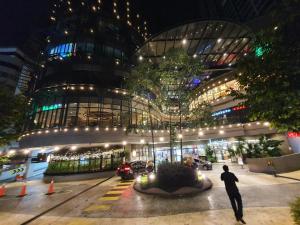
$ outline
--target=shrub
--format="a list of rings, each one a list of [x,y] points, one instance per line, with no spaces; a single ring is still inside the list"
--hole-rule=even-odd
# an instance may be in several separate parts
[[[291,213],[293,217],[294,221],[296,225],[300,225],[300,197],[298,197],[291,205]]]
[[[265,136],[261,136],[258,143],[247,143],[245,150],[246,150],[246,154],[248,158],[257,158],[272,157],[281,156],[281,151],[279,147],[281,145],[282,141],[269,139]]]
[[[211,163],[217,162],[217,161],[216,152],[215,154],[214,148],[210,147],[212,146],[206,145],[205,149],[205,153],[208,161],[213,162]]]
[[[158,186],[163,189],[167,191],[174,191],[181,187],[188,186],[193,186],[197,183],[195,171],[191,168],[183,165],[179,163],[163,163],[158,166],[157,174],[157,178]]]

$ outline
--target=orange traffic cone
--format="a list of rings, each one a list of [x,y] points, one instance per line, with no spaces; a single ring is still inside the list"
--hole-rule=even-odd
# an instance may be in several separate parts
[[[5,196],[5,192],[6,192],[4,183],[0,188],[0,197],[1,197]]]
[[[18,196],[19,197],[25,197],[23,196],[27,195],[26,190],[26,182],[23,182],[23,184],[20,192]]]
[[[48,191],[46,195],[50,195],[54,193],[55,192],[54,189],[54,180],[53,177],[49,186]]]

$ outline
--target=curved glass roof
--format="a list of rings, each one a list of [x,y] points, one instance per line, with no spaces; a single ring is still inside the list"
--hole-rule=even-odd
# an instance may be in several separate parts
[[[186,49],[189,55],[193,55],[195,57],[199,57],[201,61],[210,68],[226,67],[233,65],[242,55],[247,53],[250,49],[250,43],[253,38],[253,35],[249,29],[241,25],[225,21],[207,20],[209,21],[200,21],[186,24],[176,27],[152,37],[138,50],[137,54],[141,55],[144,57],[153,59],[163,57],[170,48],[182,48]]]

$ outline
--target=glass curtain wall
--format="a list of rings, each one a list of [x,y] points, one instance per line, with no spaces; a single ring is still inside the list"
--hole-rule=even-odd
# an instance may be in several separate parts
[[[144,128],[150,127],[150,121],[148,109],[148,105],[136,100],[132,100],[125,96],[112,93],[108,93],[99,95],[95,92],[77,92],[76,90],[68,92],[56,92],[52,89],[50,92],[46,91],[46,94],[39,92],[32,115],[32,122],[28,125],[27,130],[38,129],[58,128],[63,127],[83,127],[87,126],[108,127],[119,127]],[[151,111],[151,114],[154,128],[157,129],[161,127],[161,119],[158,112]]]

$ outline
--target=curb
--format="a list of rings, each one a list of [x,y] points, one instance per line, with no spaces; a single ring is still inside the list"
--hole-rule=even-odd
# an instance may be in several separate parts
[[[138,187],[137,183],[134,183],[133,187],[135,191],[139,192],[140,193],[155,196],[163,197],[163,198],[182,197],[190,197],[196,195],[205,191],[212,188],[213,186],[213,185],[210,179],[207,178],[203,184],[201,188],[191,187],[189,187],[194,189],[194,190],[187,193],[179,194],[181,193],[168,192],[164,191],[161,189],[160,188],[161,192],[159,193],[155,193],[147,191],[148,189],[147,190],[143,190]],[[182,187],[175,191],[175,192],[183,188],[185,187]]]

